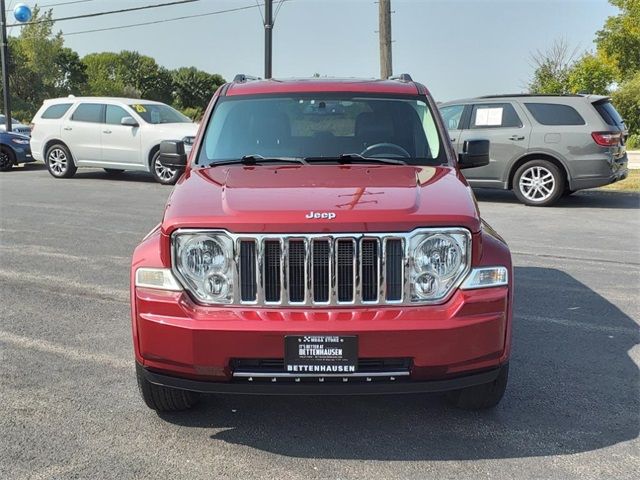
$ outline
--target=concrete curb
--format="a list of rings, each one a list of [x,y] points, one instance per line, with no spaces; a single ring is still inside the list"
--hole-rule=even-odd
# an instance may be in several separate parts
[[[640,169],[640,150],[635,150],[633,151],[627,151],[628,161],[628,168],[631,169]]]

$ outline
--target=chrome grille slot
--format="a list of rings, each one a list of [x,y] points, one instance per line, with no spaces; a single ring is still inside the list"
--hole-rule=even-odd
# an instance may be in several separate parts
[[[337,298],[338,302],[352,302],[354,299],[354,290],[355,258],[355,241],[352,239],[337,239],[336,256],[337,263],[336,267],[337,281]]]
[[[374,302],[378,300],[378,274],[379,270],[378,240],[366,238],[361,241],[361,250],[360,254],[362,294],[362,301],[367,302]]]
[[[280,302],[281,298],[281,245],[279,240],[265,240],[264,245],[264,297],[266,302]]]
[[[241,300],[251,302],[256,301],[257,289],[256,266],[256,242],[253,240],[244,240],[240,242],[239,270],[240,278]]]
[[[289,299],[290,302],[305,302],[305,287],[306,283],[305,266],[305,254],[306,246],[304,240],[290,240],[288,244],[288,251]]]
[[[385,239],[385,253],[383,256],[385,263],[385,289],[387,301],[402,301],[403,276],[403,259],[404,255],[403,248],[403,241],[400,239]]]
[[[312,282],[313,288],[313,302],[324,303],[329,302],[330,274],[330,247],[329,240],[321,240],[317,239],[312,242],[313,246],[312,250],[313,260],[313,278]]]

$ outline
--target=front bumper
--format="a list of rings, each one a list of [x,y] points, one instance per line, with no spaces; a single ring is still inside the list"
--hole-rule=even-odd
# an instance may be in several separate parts
[[[277,309],[238,307],[208,307],[195,304],[185,292],[165,292],[142,288],[134,288],[134,338],[137,361],[151,382],[190,390],[237,393],[243,391],[257,393],[279,392],[318,393],[326,386],[311,383],[277,382],[252,382],[245,378],[234,377],[234,361],[241,359],[282,359],[284,355],[284,336],[327,333],[339,335],[358,335],[359,358],[406,358],[410,360],[408,376],[393,380],[382,378],[370,384],[346,381],[329,387],[344,393],[435,391],[462,388],[459,382],[470,381],[483,384],[493,379],[485,372],[494,370],[508,361],[509,347],[510,298],[507,286],[476,290],[457,291],[446,304],[414,307],[397,306],[319,309]],[[473,373],[469,380],[454,380]]]
[[[203,393],[269,395],[353,395],[427,393],[445,392],[493,382],[498,376],[502,367],[440,380],[414,381],[392,380],[370,383],[326,382],[306,383],[280,383],[274,382],[257,384],[242,382],[218,382],[194,380],[161,374],[148,370],[140,364],[136,364],[137,374],[153,384],[173,388]]]

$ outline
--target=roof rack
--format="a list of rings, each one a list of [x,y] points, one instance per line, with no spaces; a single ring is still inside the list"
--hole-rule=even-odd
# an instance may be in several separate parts
[[[260,77],[251,76],[243,74],[236,74],[233,80],[234,83],[243,83],[249,81],[253,81],[260,80]]]
[[[476,98],[489,99],[496,98],[519,97],[576,97],[583,96],[583,94],[536,94],[519,93],[515,94],[503,94],[487,95],[478,97]]]
[[[392,76],[387,79],[391,80],[394,80],[404,82],[412,82],[413,80],[410,74],[406,73],[403,73],[397,76]]]

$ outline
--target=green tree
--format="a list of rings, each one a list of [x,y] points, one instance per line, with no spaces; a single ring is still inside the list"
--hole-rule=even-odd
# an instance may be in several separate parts
[[[556,40],[550,48],[544,52],[539,50],[531,54],[531,62],[535,68],[533,76],[529,83],[528,88],[529,92],[535,94],[559,94],[568,93],[570,89],[569,82],[569,74],[576,54],[576,50],[570,51],[567,42],[563,40]]]
[[[33,13],[33,20],[45,20],[40,23],[31,22],[24,25],[18,36],[9,38],[10,70],[9,78],[14,114],[21,120],[30,120],[44,99],[81,93],[86,89],[86,74],[77,54],[70,49],[64,47],[64,41],[60,33],[53,33],[52,10],[44,12],[34,6]]]
[[[119,74],[119,54],[110,52],[88,54],[81,60],[85,66],[88,79],[88,89],[90,94],[98,96],[123,96],[125,87],[123,80]]]
[[[568,91],[571,93],[587,93],[604,95],[608,94],[610,87],[616,80],[618,76],[618,71],[614,64],[601,56],[595,54],[587,53],[580,58],[570,69],[567,77]]]
[[[203,112],[214,93],[225,81],[219,74],[210,74],[194,67],[183,67],[176,70],[172,71],[173,92],[173,100],[176,107],[183,109],[195,109]]]
[[[595,42],[599,51],[604,53],[617,64],[622,80],[632,77],[636,72],[640,71],[640,0],[610,0],[610,3],[620,9],[620,13],[607,19],[602,30],[597,32]]]
[[[129,96],[171,103],[173,86],[170,72],[166,68],[159,66],[153,58],[131,51],[123,51],[119,53],[105,52],[86,55],[83,59],[88,77],[88,83],[91,94],[101,96]]]
[[[618,89],[613,92],[611,96],[615,107],[623,118],[631,134],[640,134],[640,69],[633,76],[621,83]]]

